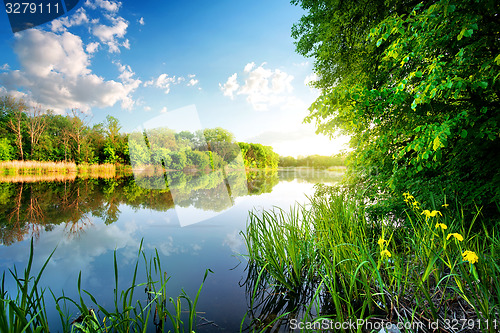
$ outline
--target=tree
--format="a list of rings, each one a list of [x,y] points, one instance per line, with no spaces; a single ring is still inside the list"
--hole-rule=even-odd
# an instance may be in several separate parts
[[[23,139],[23,135],[25,123],[26,116],[25,112],[26,112],[28,108],[24,101],[20,99],[18,100],[11,96],[4,96],[1,101],[2,105],[2,109],[9,114],[9,119],[7,123],[8,128],[14,133],[16,138],[15,142],[17,147],[19,151],[19,156],[21,160],[24,160]]]
[[[430,196],[456,198],[465,206],[482,205],[485,212],[498,213],[493,203],[500,201],[500,158],[490,155],[500,150],[500,83],[498,74],[500,70],[500,30],[497,21],[500,3],[492,1],[467,1],[440,0],[416,4],[409,2],[367,5],[365,11],[363,3],[350,3],[338,1],[299,1],[309,12],[293,30],[299,53],[315,56],[315,71],[321,79],[313,85],[323,90],[320,96],[311,107],[307,121],[316,121],[318,131],[333,136],[336,131],[350,135],[353,151],[350,156],[348,174],[351,185],[362,186],[370,197],[377,198],[379,209],[385,203],[389,209],[395,208],[401,193],[411,191],[420,201],[431,200]],[[352,30],[346,18],[359,16],[360,27]],[[326,5],[332,2],[339,6],[333,8]],[[318,33],[319,29],[328,29],[323,33]],[[346,30],[341,37],[336,33]]]
[[[81,146],[85,139],[86,129],[87,131],[87,126],[90,121],[87,114],[77,109],[71,109],[71,116],[67,116],[70,123],[71,128],[69,130],[66,134],[70,136],[73,139],[76,146],[76,156],[75,161],[80,162],[82,157],[81,154]]]
[[[34,154],[35,148],[38,144],[40,138],[47,126],[47,122],[46,119],[42,113],[42,109],[40,105],[34,106],[27,112],[28,118],[27,126],[28,128],[30,138],[31,148],[30,158],[34,160]]]

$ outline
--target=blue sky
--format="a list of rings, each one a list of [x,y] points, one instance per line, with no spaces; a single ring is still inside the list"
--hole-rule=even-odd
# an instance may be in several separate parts
[[[0,13],[0,95],[9,94],[26,99],[62,114],[73,108],[78,108],[91,115],[92,122],[102,122],[108,114],[118,118],[124,131],[129,131],[163,114],[194,105],[202,127],[223,127],[234,133],[237,140],[272,145],[280,155],[334,154],[344,147],[345,137],[331,142],[325,137],[314,134],[314,124],[301,124],[308,107],[319,94],[305,84],[313,78],[312,61],[296,54],[290,28],[303,14],[302,10],[285,0],[251,1],[220,0],[212,1],[137,1],[81,0],[75,9],[58,19],[38,27],[13,34],[5,12]],[[180,119],[188,124],[191,119]]]

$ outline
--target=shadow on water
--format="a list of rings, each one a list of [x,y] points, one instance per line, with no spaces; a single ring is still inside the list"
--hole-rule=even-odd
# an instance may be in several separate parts
[[[143,176],[139,178],[131,176],[116,178],[101,179],[89,178],[77,178],[70,180],[27,182],[0,182],[0,242],[5,246],[21,241],[27,237],[38,237],[42,231],[50,231],[57,225],[64,224],[68,237],[76,237],[93,223],[91,217],[98,217],[108,225],[119,220],[121,204],[137,209],[148,209],[165,212],[176,207],[193,207],[204,211],[221,212],[231,207],[235,201],[221,200],[221,193],[226,193],[227,181],[232,184],[231,198],[248,195],[257,195],[270,192],[279,181],[277,171],[271,172],[248,172],[245,179],[245,173],[238,172],[230,173],[223,179],[215,173],[204,175],[175,172],[169,173],[170,187],[175,188],[175,203],[170,188],[160,189],[152,187],[150,183],[158,181],[158,177]]]
[[[245,282],[240,286],[245,288],[247,297],[248,309],[245,325],[242,332],[289,332],[294,329],[293,324],[309,319],[311,322],[315,318],[324,313],[331,313],[331,302],[322,294],[316,294],[319,284],[319,280],[308,280],[301,285],[296,287],[291,291],[276,281],[266,275],[265,269],[249,262],[246,268],[247,276]]]

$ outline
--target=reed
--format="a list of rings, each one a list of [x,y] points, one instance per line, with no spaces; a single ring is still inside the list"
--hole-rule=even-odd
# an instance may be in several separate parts
[[[113,164],[78,164],[78,177],[83,178],[105,178],[103,179],[114,178],[116,175],[116,166]]]
[[[196,328],[196,306],[204,283],[210,270],[206,270],[204,277],[193,302],[183,289],[181,294],[174,299],[167,296],[166,284],[170,278],[161,268],[160,258],[157,251],[155,256],[148,259],[142,249],[142,240],[137,255],[130,287],[124,290],[119,290],[118,286],[119,276],[116,251],[114,253],[114,267],[115,287],[113,291],[114,299],[114,305],[112,309],[101,306],[96,298],[89,292],[81,288],[81,271],[77,283],[78,296],[75,300],[64,295],[57,297],[50,291],[60,318],[60,322],[63,332],[146,332],[152,323],[155,327],[157,332],[172,331],[178,333],[182,332],[193,333]],[[5,278],[5,272],[0,280],[0,332],[49,332],[49,323],[45,309],[46,290],[40,288],[39,281],[55,250],[49,256],[36,276],[31,276],[31,269],[33,261],[33,241],[32,239],[28,264],[22,276],[18,274],[16,269],[9,271],[17,283],[17,294],[14,298],[9,295],[4,286]],[[141,258],[145,261],[146,281],[141,283],[137,281]],[[145,289],[147,293],[147,302],[142,302],[134,299],[135,291]],[[69,308],[76,308],[79,314],[77,318],[73,320],[74,316],[69,312]]]
[[[499,226],[484,228],[478,233],[473,231],[481,223],[479,212],[473,221],[465,221],[461,212],[448,211],[446,207],[423,207],[407,192],[403,198],[409,207],[406,221],[367,221],[362,197],[342,189],[320,186],[307,205],[298,205],[286,213],[277,209],[250,214],[246,230],[242,233],[248,250],[249,276],[259,272],[259,291],[269,295],[286,292],[289,298],[303,299],[301,292],[311,296],[300,302],[306,304],[289,310],[289,319],[300,316],[318,321],[325,319],[338,322],[363,320],[365,331],[369,322],[406,323],[425,332],[432,332],[432,324],[453,332],[453,318],[462,318],[467,327],[487,332],[496,331],[493,323],[500,322],[500,276],[499,257],[500,249]]]
[[[4,161],[0,163],[0,174],[7,175],[40,175],[57,173],[62,174],[75,173],[77,170],[76,164],[73,162],[54,162],[32,161]]]

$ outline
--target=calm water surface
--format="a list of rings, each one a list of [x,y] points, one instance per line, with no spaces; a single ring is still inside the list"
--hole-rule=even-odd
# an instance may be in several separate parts
[[[0,182],[0,272],[17,267],[20,271],[26,266],[31,236],[34,240],[35,273],[39,269],[51,252],[56,248],[42,279],[42,285],[50,288],[56,295],[77,296],[77,281],[80,271],[82,288],[91,292],[103,307],[113,307],[114,272],[112,255],[116,249],[119,274],[119,288],[125,289],[129,287],[141,240],[147,257],[152,256],[158,249],[162,265],[170,277],[167,287],[171,297],[177,297],[182,289],[194,298],[207,268],[212,270],[204,285],[197,308],[201,316],[214,323],[199,327],[198,332],[238,332],[241,321],[248,309],[249,301],[242,285],[246,277],[246,260],[240,254],[247,252],[240,231],[245,229],[249,210],[269,209],[276,206],[286,209],[296,202],[303,203],[307,201],[306,195],[313,195],[315,183],[334,183],[340,179],[338,173],[298,169],[274,172],[254,172],[246,174],[226,175],[226,182],[216,177],[202,177],[181,175],[169,177],[170,182],[177,184],[169,190],[154,185],[150,178],[124,177],[117,179],[81,179],[53,182]],[[49,313],[57,330],[60,319],[49,304]],[[139,270],[138,283],[146,280],[144,270]],[[10,279],[7,288],[14,292],[15,287]],[[135,296],[145,302],[145,294]],[[78,313],[73,309],[74,317]]]

